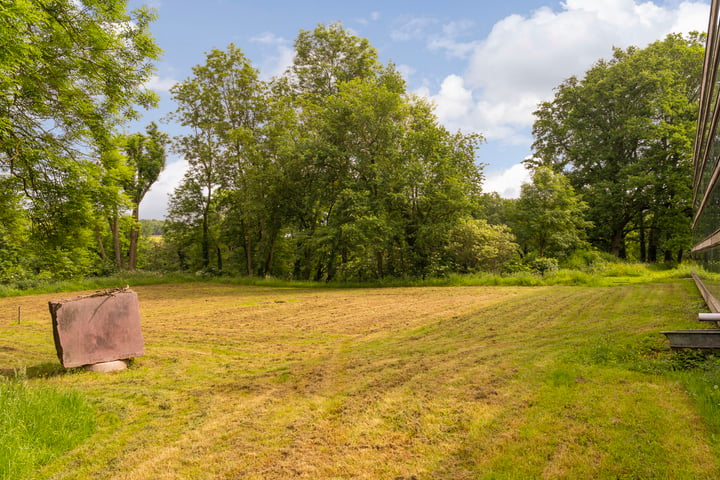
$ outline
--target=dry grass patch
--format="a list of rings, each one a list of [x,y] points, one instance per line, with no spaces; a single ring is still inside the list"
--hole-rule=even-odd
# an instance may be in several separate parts
[[[194,284],[138,287],[147,352],[127,372],[105,375],[82,372],[57,374],[56,362],[45,296],[0,299],[0,368],[7,372],[23,367],[53,374],[31,381],[77,390],[90,398],[97,412],[97,431],[90,440],[40,471],[35,478],[72,479],[228,479],[343,478],[366,479],[566,478],[716,478],[720,475],[710,436],[684,391],[671,378],[613,361],[605,350],[623,341],[639,345],[659,330],[689,323],[699,303],[685,283],[604,288],[558,287],[470,287],[325,290]],[[24,313],[21,325],[5,320],[20,304]]]

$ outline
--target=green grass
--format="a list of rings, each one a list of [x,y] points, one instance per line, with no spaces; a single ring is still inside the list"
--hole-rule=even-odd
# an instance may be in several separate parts
[[[632,269],[615,272],[624,281],[611,286],[489,286],[366,288],[288,288],[203,282],[138,287],[147,353],[124,372],[104,375],[81,371],[69,374],[50,367],[55,359],[47,312],[47,295],[0,299],[0,372],[26,369],[30,386],[76,392],[92,400],[96,429],[94,435],[26,476],[30,479],[155,479],[414,478],[418,479],[599,478],[720,478],[720,386],[717,359],[673,354],[659,330],[698,326],[695,317],[703,304],[691,280],[672,278],[677,272],[658,270],[631,277]],[[657,283],[623,283],[628,278],[653,278]],[[18,305],[24,313],[21,325],[13,321]]]
[[[78,393],[66,392],[40,385],[32,385],[24,381],[0,382],[0,480],[27,479],[38,468],[48,463],[84,440],[93,432],[95,425],[94,413],[88,402]]]
[[[524,272],[509,274],[482,273],[474,274],[451,274],[445,277],[421,279],[403,278],[392,278],[363,282],[341,281],[321,282],[236,276],[215,276],[184,273],[136,272],[125,272],[105,277],[92,277],[63,281],[48,282],[26,288],[20,288],[9,285],[0,285],[0,298],[25,295],[90,290],[121,287],[128,285],[132,286],[202,282],[235,285],[287,288],[370,288],[424,286],[554,286],[558,285],[573,286],[603,286],[670,281],[682,278],[689,278],[692,270],[703,270],[691,264],[684,264],[672,268],[663,266],[638,263],[616,262],[604,264],[600,267],[594,267],[591,272],[574,269],[562,269],[542,275],[538,273]]]

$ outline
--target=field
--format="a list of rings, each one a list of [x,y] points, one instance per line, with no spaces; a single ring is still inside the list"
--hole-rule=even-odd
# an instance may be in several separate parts
[[[126,372],[107,374],[61,370],[55,354],[47,301],[60,295],[40,295],[0,299],[0,372],[7,377],[24,377],[27,385],[76,392],[89,400],[97,418],[95,432],[81,444],[38,469],[34,479],[327,479],[621,478],[720,478],[718,432],[702,417],[699,403],[687,389],[659,330],[698,327],[695,317],[703,308],[699,295],[689,279],[655,284],[596,287],[446,287],[358,289],[278,288],[197,283],[138,287],[146,351]]]

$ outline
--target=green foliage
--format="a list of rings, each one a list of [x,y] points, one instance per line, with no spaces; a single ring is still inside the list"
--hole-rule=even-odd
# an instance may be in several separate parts
[[[163,234],[164,230],[165,222],[164,220],[146,219],[140,219],[139,221],[141,234],[144,236],[159,236]]]
[[[7,198],[7,220],[16,230],[14,239],[8,238],[8,249],[0,252],[0,265],[22,252],[22,259],[12,260],[14,277],[48,276],[58,278],[90,273],[100,265],[96,241],[103,211],[122,204],[118,190],[105,181],[115,174],[105,170],[105,161],[96,161],[111,149],[111,138],[115,128],[136,116],[136,106],[150,107],[156,103],[156,95],[142,88],[154,69],[151,62],[160,52],[147,31],[154,15],[144,8],[128,13],[126,0],[112,0],[107,2],[61,0],[49,2],[22,1],[1,2],[0,13],[0,92],[0,180],[3,198]],[[14,247],[20,238],[22,249]]]
[[[527,262],[531,269],[539,273],[544,276],[547,272],[556,272],[558,269],[558,260],[554,258],[542,257],[534,258]]]
[[[604,253],[594,249],[580,249],[574,251],[571,255],[563,259],[560,265],[564,268],[582,271],[584,272],[593,273],[601,271],[606,268],[609,263],[616,261],[610,254]]]
[[[126,136],[120,139],[124,151],[127,157],[127,164],[132,174],[122,183],[123,189],[128,196],[132,206],[132,217],[133,221],[129,233],[128,261],[127,268],[132,271],[137,267],[138,245],[140,232],[139,217],[140,204],[147,193],[158,178],[165,166],[166,160],[166,149],[169,142],[169,136],[158,130],[157,124],[153,122],[146,127],[147,136],[139,133]],[[117,265],[118,269],[123,265]],[[118,234],[117,230],[114,234]]]
[[[525,253],[534,253],[541,257],[549,256],[564,257],[583,245],[586,232],[593,224],[584,220],[584,216],[587,206],[575,193],[569,182],[563,175],[555,173],[547,167],[537,167],[533,173],[531,183],[522,184],[520,197],[514,205],[512,226]]]
[[[41,386],[32,386],[23,381],[0,381],[0,469],[0,478],[7,480],[28,478],[39,467],[50,462],[88,437],[95,429],[94,411],[86,400],[77,393],[68,393]]]
[[[499,273],[509,261],[518,257],[519,247],[514,241],[514,237],[507,226],[488,224],[485,220],[467,219],[462,219],[451,231],[446,249],[460,273],[468,273],[482,271],[486,271]]]
[[[587,216],[594,224],[590,238],[594,246],[623,258],[627,256],[629,234],[637,231],[638,255],[640,260],[656,261],[661,253],[668,259],[676,258],[689,244],[692,142],[697,114],[697,94],[704,50],[702,40],[696,34],[684,38],[679,35],[671,35],[642,49],[631,47],[626,50],[616,49],[612,60],[600,60],[580,79],[572,76],[557,87],[554,101],[541,104],[533,129],[535,138],[533,158],[527,162],[534,166],[544,165],[565,173],[576,190],[589,205]]]
[[[210,51],[205,64],[193,68],[193,76],[172,88],[179,108],[172,116],[192,132],[177,139],[176,148],[191,164],[184,182],[171,197],[169,218],[164,235],[168,247],[176,251],[181,268],[193,271],[238,273],[250,276],[277,276],[317,280],[365,280],[389,277],[421,277],[445,273],[450,266],[443,254],[449,232],[461,218],[477,211],[482,174],[475,162],[475,151],[482,138],[478,135],[451,134],[439,124],[430,104],[407,93],[404,81],[393,65],[381,66],[371,45],[335,24],[301,32],[296,42],[297,56],[285,76],[267,84],[258,80],[258,74],[239,50],[232,45],[225,51]]]

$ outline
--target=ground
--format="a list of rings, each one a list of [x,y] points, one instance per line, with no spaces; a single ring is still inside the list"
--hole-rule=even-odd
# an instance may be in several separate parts
[[[275,288],[196,283],[138,287],[146,355],[136,359],[128,371],[110,374],[62,370],[55,354],[47,301],[57,294],[0,299],[0,373],[28,376],[28,382],[81,392],[95,407],[98,430],[86,442],[38,471],[36,479],[231,479],[342,478],[367,479],[584,478],[719,478],[717,446],[688,394],[673,376],[639,367],[634,359],[667,353],[659,330],[688,327],[702,304],[690,281],[608,287],[467,287],[359,289]]]

